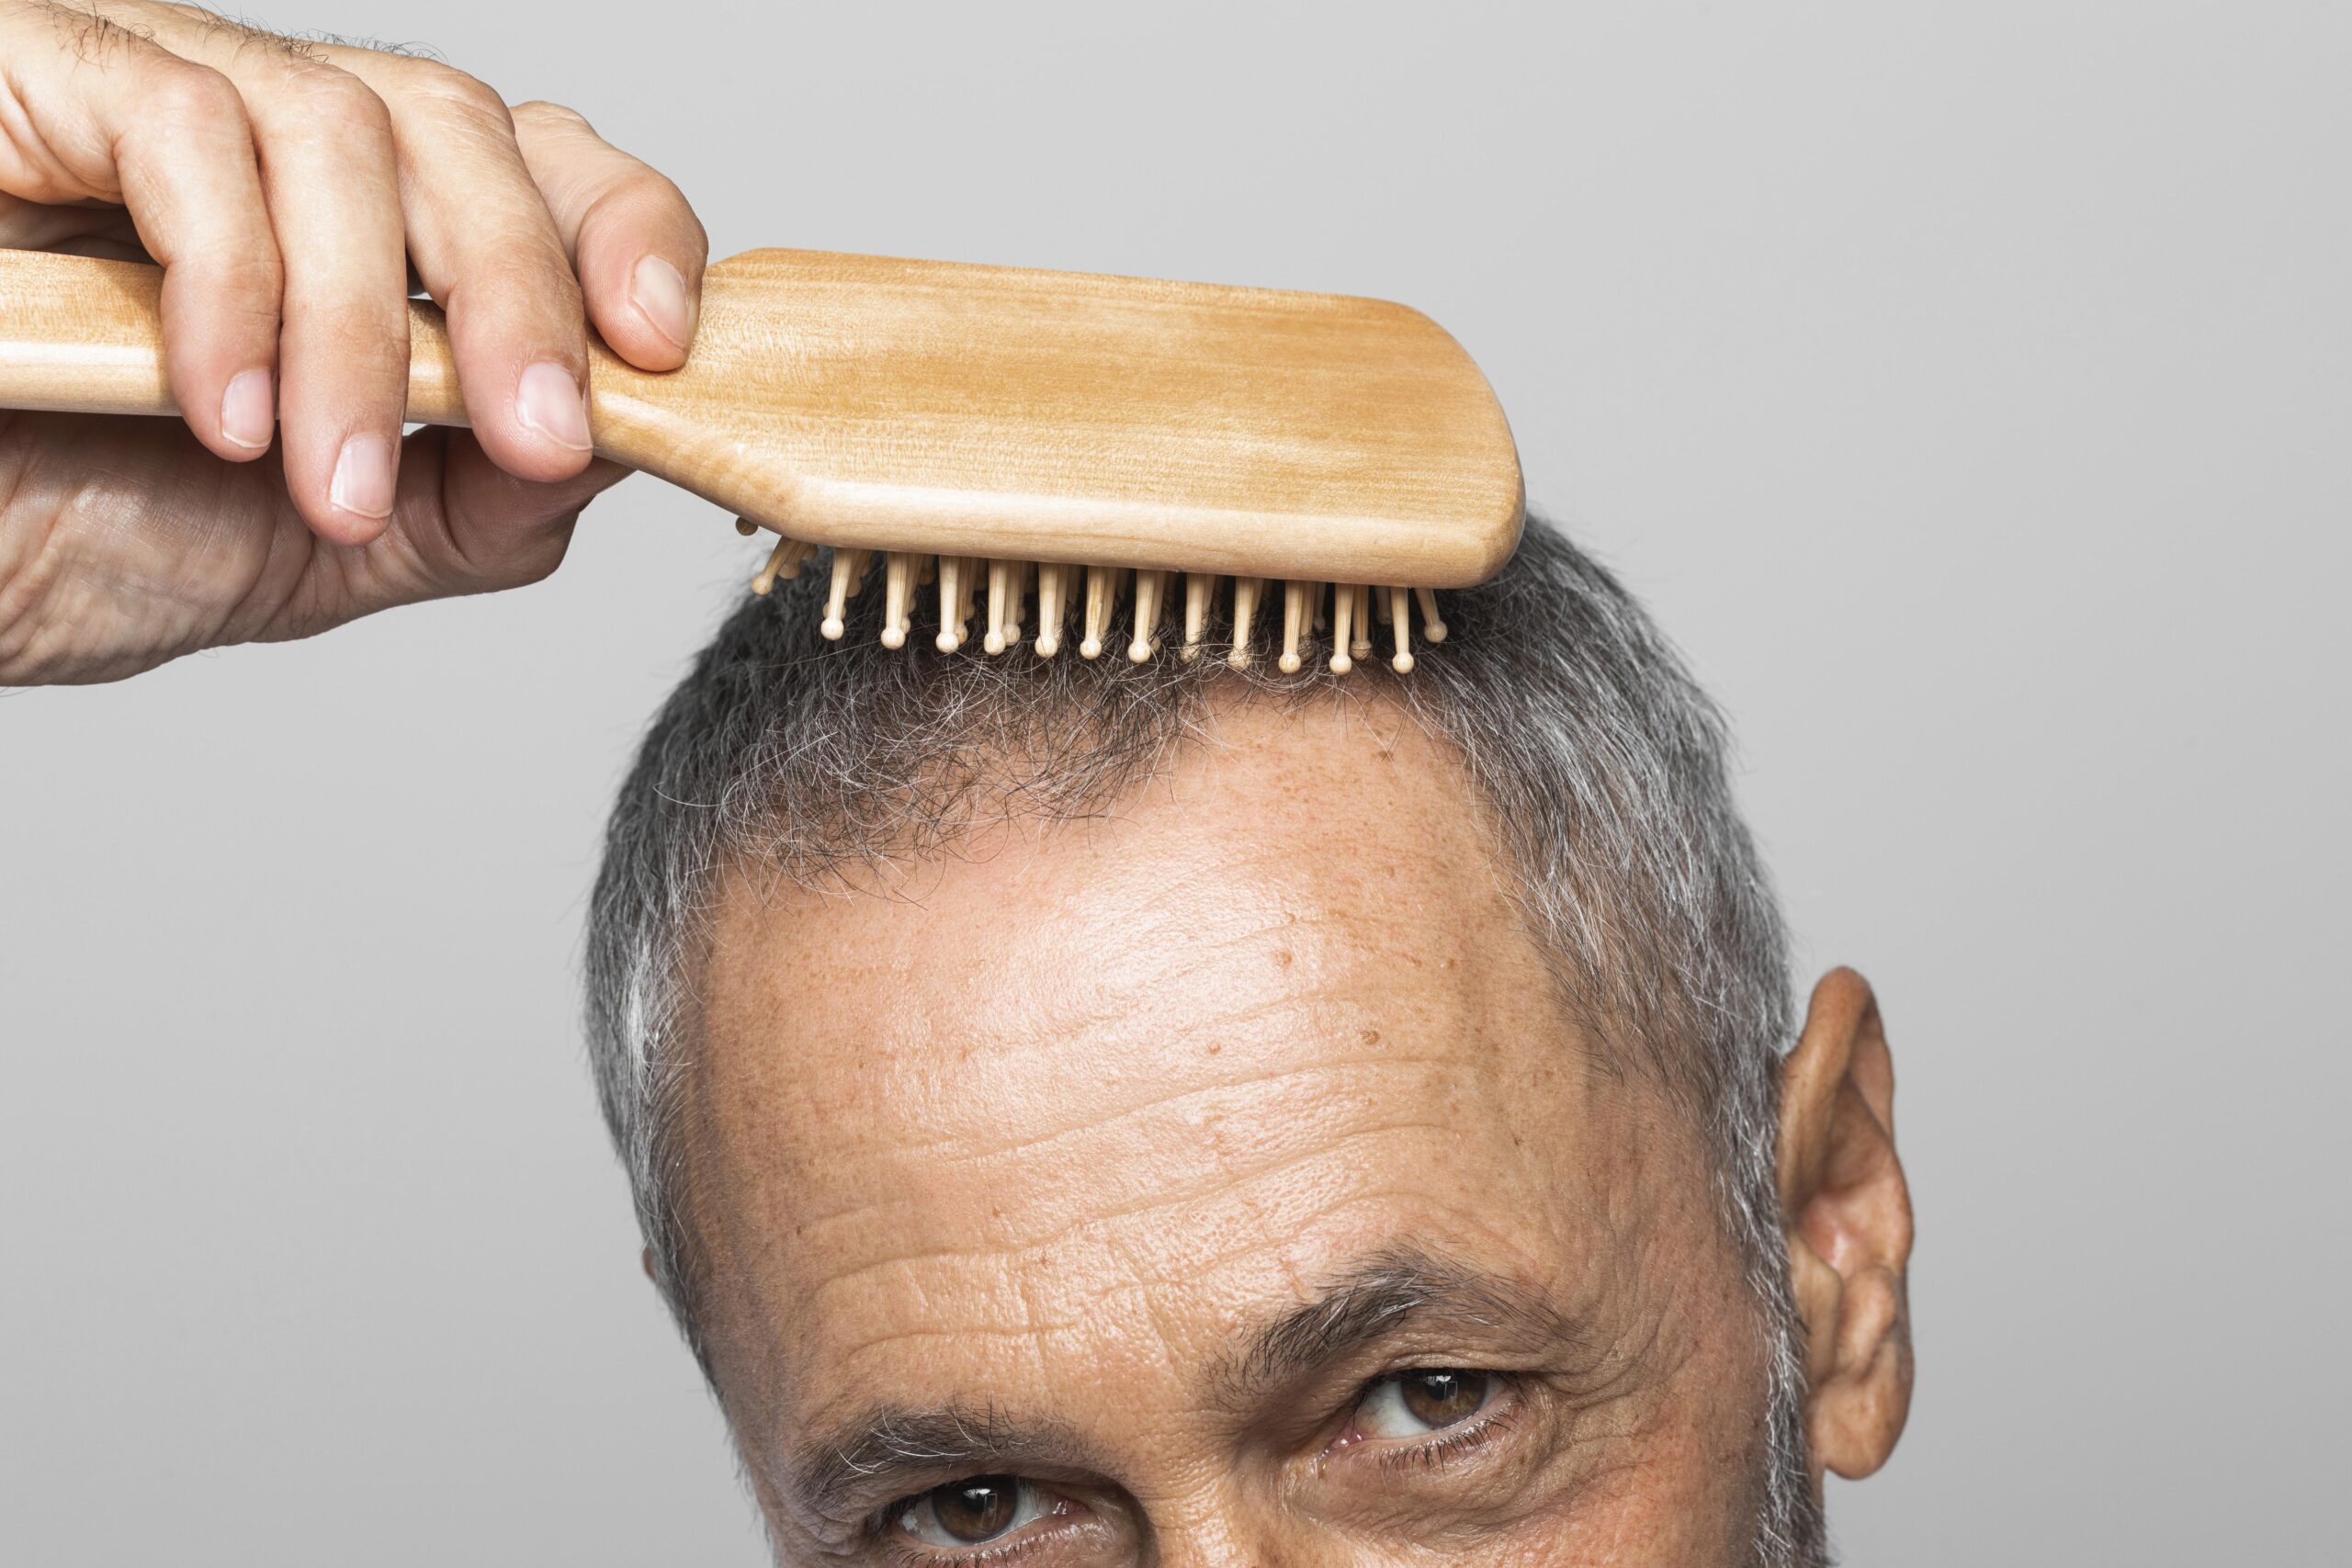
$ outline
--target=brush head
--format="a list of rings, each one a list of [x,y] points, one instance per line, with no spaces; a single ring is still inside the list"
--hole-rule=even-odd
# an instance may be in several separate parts
[[[1174,618],[1178,595],[1182,597],[1182,639],[1175,655],[1187,663],[1197,659],[1216,630],[1229,665],[1242,671],[1253,665],[1261,602],[1278,586],[1283,607],[1276,669],[1295,675],[1311,662],[1315,639],[1329,627],[1329,670],[1343,675],[1374,651],[1372,626],[1376,614],[1394,646],[1390,666],[1401,674],[1413,670],[1412,610],[1419,606],[1422,641],[1439,644],[1447,635],[1431,590],[1293,581],[1276,585],[1253,576],[1218,575],[889,552],[880,557],[886,604],[877,639],[892,650],[907,646],[918,612],[928,614],[930,595],[910,592],[910,585],[936,581],[934,649],[951,654],[968,645],[975,622],[981,627],[978,650],[991,657],[1021,649],[1025,601],[1033,584],[1037,603],[1034,655],[1044,660],[1060,655],[1066,624],[1074,612],[1079,623],[1078,655],[1091,660],[1122,646],[1128,661],[1145,663],[1163,653],[1162,624]],[[877,558],[871,552],[840,548],[832,553],[828,591],[818,611],[820,634],[830,641],[846,636],[849,601],[862,592]],[[781,558],[792,561],[792,575],[815,547],[784,539],[753,581],[754,591],[765,594]]]
[[[1524,514],[1521,474],[1510,430],[1486,380],[1460,345],[1426,316],[1399,305],[1346,297],[782,250],[747,252],[709,268],[690,361],[671,374],[643,373],[598,350],[589,389],[598,452],[659,475],[802,543],[908,555],[1431,588],[1464,586],[1491,577],[1515,547]]]

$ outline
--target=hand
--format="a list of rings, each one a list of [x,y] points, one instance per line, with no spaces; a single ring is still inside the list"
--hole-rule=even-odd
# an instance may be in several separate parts
[[[300,637],[390,605],[535,581],[560,564],[579,510],[627,471],[589,454],[584,318],[617,355],[646,370],[676,368],[692,339],[707,243],[675,186],[553,104],[508,105],[473,76],[427,59],[277,38],[188,6],[136,0],[0,0],[0,244],[160,262],[167,379],[186,421],[0,412],[0,685],[115,680],[208,646]],[[470,432],[430,428],[402,440],[411,274],[445,310]]]

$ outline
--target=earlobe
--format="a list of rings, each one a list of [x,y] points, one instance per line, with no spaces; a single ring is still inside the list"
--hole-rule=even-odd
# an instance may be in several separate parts
[[[1861,976],[1842,967],[1826,976],[1815,989],[1804,1033],[1782,1066],[1778,1186],[1791,1252],[1792,1284],[1803,1325],[1808,1385],[1808,1436],[1815,1469],[1857,1479],[1879,1468],[1892,1451],[1906,1419],[1913,1376],[1905,1277],[1914,1230],[1908,1191],[1894,1141],[1892,1061],[1874,996]]]

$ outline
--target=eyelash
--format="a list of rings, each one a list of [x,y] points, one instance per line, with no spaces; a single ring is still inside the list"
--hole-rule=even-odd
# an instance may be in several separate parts
[[[890,1554],[894,1562],[910,1568],[996,1568],[1026,1556],[1033,1551],[1050,1540],[1053,1532],[1043,1534],[1034,1533],[1004,1545],[987,1547],[953,1556],[941,1556],[935,1552],[912,1550],[895,1540],[890,1543]]]
[[[905,1568],[1000,1568],[1026,1557],[1035,1550],[1043,1548],[1066,1530],[1032,1531],[1018,1540],[1001,1544],[985,1545],[954,1555],[942,1555],[936,1551],[911,1546],[890,1534],[890,1523],[906,1506],[908,1499],[899,1499],[876,1515],[870,1528],[885,1535],[886,1551],[891,1562]]]
[[[1426,1442],[1381,1451],[1372,1461],[1385,1473],[1435,1473],[1457,1463],[1508,1432],[1516,1422],[1520,1407],[1515,1400],[1471,1427],[1447,1429]],[[892,1560],[907,1568],[997,1568],[1018,1560],[1049,1541],[1055,1532],[1033,1533],[1016,1541],[947,1557],[911,1549],[896,1540],[890,1542]],[[904,1505],[895,1502],[885,1513],[889,1516]]]
[[[1373,1458],[1385,1472],[1393,1474],[1406,1472],[1438,1472],[1464,1459],[1508,1431],[1516,1420],[1519,1406],[1514,1403],[1467,1427],[1447,1429],[1426,1442],[1401,1449],[1385,1450]]]

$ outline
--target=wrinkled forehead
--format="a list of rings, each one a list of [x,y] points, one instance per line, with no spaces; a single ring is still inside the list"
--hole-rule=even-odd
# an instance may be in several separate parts
[[[1307,1288],[1336,1259],[1392,1245],[1476,1256],[1524,1278],[1556,1271],[1583,1240],[1555,1233],[1564,1170],[1596,1182],[1626,1144],[1594,1123],[1599,1080],[1509,899],[1480,814],[1456,765],[1408,727],[1350,708],[1306,716],[1226,709],[1213,739],[1180,752],[1170,773],[1094,820],[1005,823],[881,886],[823,897],[736,881],[712,931],[686,1138],[695,1150],[691,1223],[711,1271],[706,1311],[725,1379],[750,1379],[766,1405],[806,1405],[810,1376],[910,1402],[980,1399],[1058,1355],[1091,1378],[1133,1381],[1213,1360],[1238,1314]]]

